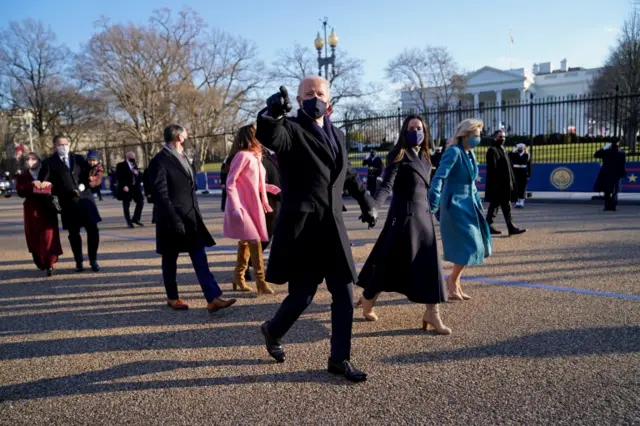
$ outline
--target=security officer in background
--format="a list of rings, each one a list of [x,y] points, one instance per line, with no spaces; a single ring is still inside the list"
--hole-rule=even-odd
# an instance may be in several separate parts
[[[620,180],[626,176],[626,157],[625,153],[619,150],[618,143],[619,142],[615,141],[606,145],[594,154],[594,157],[602,160],[602,166],[600,170],[594,186],[595,192],[604,192],[605,202],[604,211],[616,211],[618,194],[620,187]]]
[[[513,169],[517,191],[517,195],[518,199],[515,205],[516,208],[524,208],[524,205],[526,197],[526,191],[527,183],[531,175],[531,157],[527,149],[527,146],[523,143],[518,143],[509,156]]]
[[[369,157],[365,158],[363,162],[363,167],[368,167],[368,171],[367,188],[371,195],[371,196],[375,196],[377,185],[378,180],[381,179],[382,172],[383,166],[383,162],[381,158],[377,156],[375,151],[373,149],[370,153]]]

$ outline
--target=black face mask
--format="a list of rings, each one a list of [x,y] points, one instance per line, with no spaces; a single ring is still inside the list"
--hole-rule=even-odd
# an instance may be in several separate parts
[[[503,139],[495,139],[495,145],[500,146],[502,146],[504,144],[505,140]]]
[[[132,163],[130,164],[134,165],[136,164],[136,160],[134,159],[128,159],[129,163]]]
[[[327,108],[327,103],[323,101],[316,97],[302,101],[302,109],[310,118],[314,119],[318,119],[324,116],[326,112]]]

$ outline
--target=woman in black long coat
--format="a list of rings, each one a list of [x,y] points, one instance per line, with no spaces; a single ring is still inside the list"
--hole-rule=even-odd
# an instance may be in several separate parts
[[[426,304],[422,327],[425,332],[430,324],[440,334],[450,334],[451,330],[443,325],[439,315],[438,304],[447,301],[447,292],[437,245],[434,223],[427,199],[431,175],[431,164],[428,152],[429,132],[423,119],[417,115],[411,115],[405,119],[397,143],[387,157],[387,166],[384,172],[383,181],[376,193],[375,199],[377,209],[381,206],[393,189],[393,197],[384,227],[359,276],[358,285],[365,289],[358,303],[363,309],[364,316],[367,320],[374,321],[379,319],[372,309],[380,292],[395,292],[403,294],[412,302]]]

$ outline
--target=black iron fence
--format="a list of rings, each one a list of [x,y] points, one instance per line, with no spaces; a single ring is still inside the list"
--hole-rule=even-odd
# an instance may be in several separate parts
[[[637,155],[638,132],[640,125],[640,94],[621,94],[617,92],[607,95],[572,96],[557,98],[549,97],[538,99],[531,95],[527,100],[505,101],[499,104],[463,102],[444,108],[431,108],[424,111],[398,111],[393,113],[371,116],[346,117],[336,123],[345,133],[352,163],[357,167],[372,149],[384,154],[391,148],[397,139],[403,121],[409,113],[420,113],[430,128],[434,146],[443,145],[454,133],[457,123],[468,118],[476,118],[484,121],[483,140],[477,151],[479,160],[484,161],[484,153],[491,142],[491,134],[500,128],[506,132],[508,146],[524,143],[528,145],[534,161],[539,163],[574,162],[594,162],[593,154],[604,145],[618,139],[622,148],[633,158]]]
[[[222,134],[195,136],[188,138],[192,144],[185,147],[190,157],[196,161],[195,167],[198,169],[206,168],[207,164],[220,164],[227,155],[231,147],[234,135],[233,133],[220,133]],[[107,170],[115,167],[117,163],[123,161],[127,152],[135,152],[139,167],[146,168],[151,159],[162,147],[164,143],[159,140],[151,142],[128,142],[124,141],[120,143],[106,142],[100,146],[92,147],[91,149],[99,150],[102,163]],[[196,144],[204,150],[202,162],[196,152]]]
[[[409,113],[419,112],[431,129],[432,146],[444,145],[447,139],[453,136],[457,123],[467,118],[478,118],[484,122],[482,143],[476,150],[479,161],[484,162],[486,150],[491,143],[491,133],[502,128],[507,134],[506,145],[510,147],[522,142],[527,145],[535,163],[574,163],[595,162],[593,154],[607,143],[619,139],[621,148],[627,152],[630,160],[640,161],[638,149],[640,122],[640,94],[616,94],[552,98],[535,98],[531,95],[527,100],[505,101],[500,104],[463,102],[444,108],[431,108],[424,111],[396,111],[391,113],[352,117],[347,116],[333,123],[345,132],[349,157],[353,166],[362,166],[362,161],[372,149],[383,155],[391,149],[397,139],[403,121]],[[144,143],[109,143],[96,147],[101,153],[105,167],[110,168],[123,159],[127,151],[135,152],[142,167],[146,167],[149,161],[162,146],[162,141]],[[205,150],[203,162],[198,158],[197,168],[215,172],[230,149],[234,134],[222,134],[190,137],[192,141],[201,143]]]

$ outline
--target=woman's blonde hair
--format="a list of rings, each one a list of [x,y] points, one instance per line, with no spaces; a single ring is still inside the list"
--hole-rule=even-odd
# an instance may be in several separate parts
[[[448,141],[447,146],[448,147],[460,141],[461,138],[469,135],[475,132],[476,129],[483,129],[483,124],[482,120],[474,119],[465,119],[456,126],[455,133],[454,137]]]

